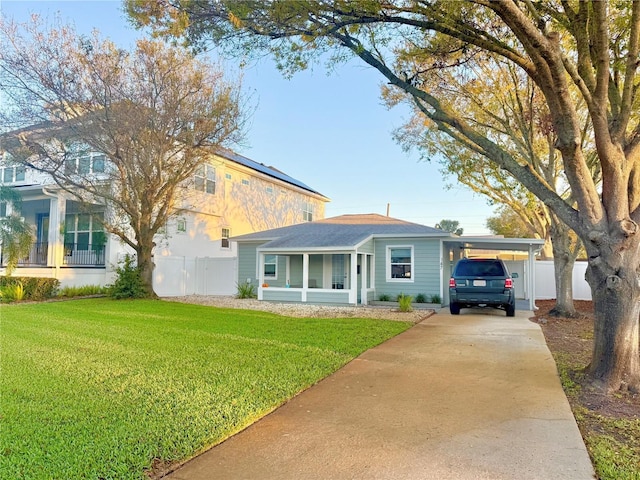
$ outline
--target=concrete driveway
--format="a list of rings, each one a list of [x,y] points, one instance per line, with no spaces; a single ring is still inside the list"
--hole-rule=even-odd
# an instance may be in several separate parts
[[[517,312],[515,319],[506,317],[504,312],[465,310],[458,316],[451,316],[444,310],[400,335],[366,352],[339,371],[303,393],[244,431],[186,464],[168,478],[175,480],[222,479],[457,479],[479,480],[488,479],[585,480],[594,478],[592,466],[557,376],[554,362],[538,325],[527,321],[530,312]]]

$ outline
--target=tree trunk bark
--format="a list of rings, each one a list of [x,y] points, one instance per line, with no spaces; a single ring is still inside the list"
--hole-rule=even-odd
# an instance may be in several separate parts
[[[138,266],[143,284],[150,297],[157,297],[153,288],[153,274],[155,266],[152,253],[155,244],[152,240],[150,244],[139,242],[137,250],[137,258]]]
[[[551,237],[551,241],[553,249],[554,271],[556,296],[556,304],[550,312],[551,315],[560,316],[570,318],[575,317],[578,315],[573,302],[573,270],[575,262],[575,258],[571,248],[571,241],[569,237],[569,229],[555,218],[550,226]]]
[[[607,393],[620,390],[636,392],[640,391],[639,321],[640,309],[640,287],[637,270],[640,259],[640,252],[637,248],[621,249],[602,249],[599,256],[590,258],[586,276],[591,287],[595,314],[594,335],[594,349],[591,363],[587,370],[588,376],[594,385]]]

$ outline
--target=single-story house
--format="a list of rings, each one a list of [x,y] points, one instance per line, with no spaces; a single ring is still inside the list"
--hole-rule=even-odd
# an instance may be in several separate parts
[[[238,244],[238,283],[250,283],[256,286],[258,299],[270,301],[366,305],[384,295],[394,299],[400,294],[415,296],[422,293],[428,299],[435,295],[442,299],[443,304],[448,304],[448,284],[452,263],[472,249],[527,251],[529,264],[522,267],[524,275],[518,275],[525,287],[520,289],[532,308],[534,299],[533,260],[545,241],[536,239],[512,239],[481,237],[460,237],[439,229],[376,214],[362,214],[341,216],[243,235],[232,238]]]

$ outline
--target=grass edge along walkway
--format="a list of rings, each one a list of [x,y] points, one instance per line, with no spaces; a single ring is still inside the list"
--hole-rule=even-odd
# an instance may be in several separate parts
[[[224,309],[153,300],[115,301],[108,299],[90,299],[64,302],[0,306],[0,478],[93,478],[142,479],[151,465],[182,462],[233,435],[370,348],[411,327],[410,323],[364,319],[291,318],[258,311]]]

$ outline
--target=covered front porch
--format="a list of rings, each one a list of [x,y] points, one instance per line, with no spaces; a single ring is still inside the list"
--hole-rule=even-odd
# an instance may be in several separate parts
[[[374,268],[373,253],[354,250],[347,251],[331,250],[314,252],[306,251],[285,251],[266,249],[257,251],[259,271],[258,276],[258,299],[266,301],[326,304],[368,304],[374,300],[375,286],[374,281],[375,275]]]
[[[66,198],[60,192],[52,192],[41,186],[33,187],[19,188],[23,199],[20,214],[33,229],[35,240],[28,254],[18,261],[18,268],[84,267],[104,268],[106,264],[106,237],[100,220],[104,214],[104,207],[97,205],[88,211],[81,209],[78,203]],[[6,266],[6,260],[0,249],[0,268]],[[10,212],[10,206],[6,206],[8,215]]]

